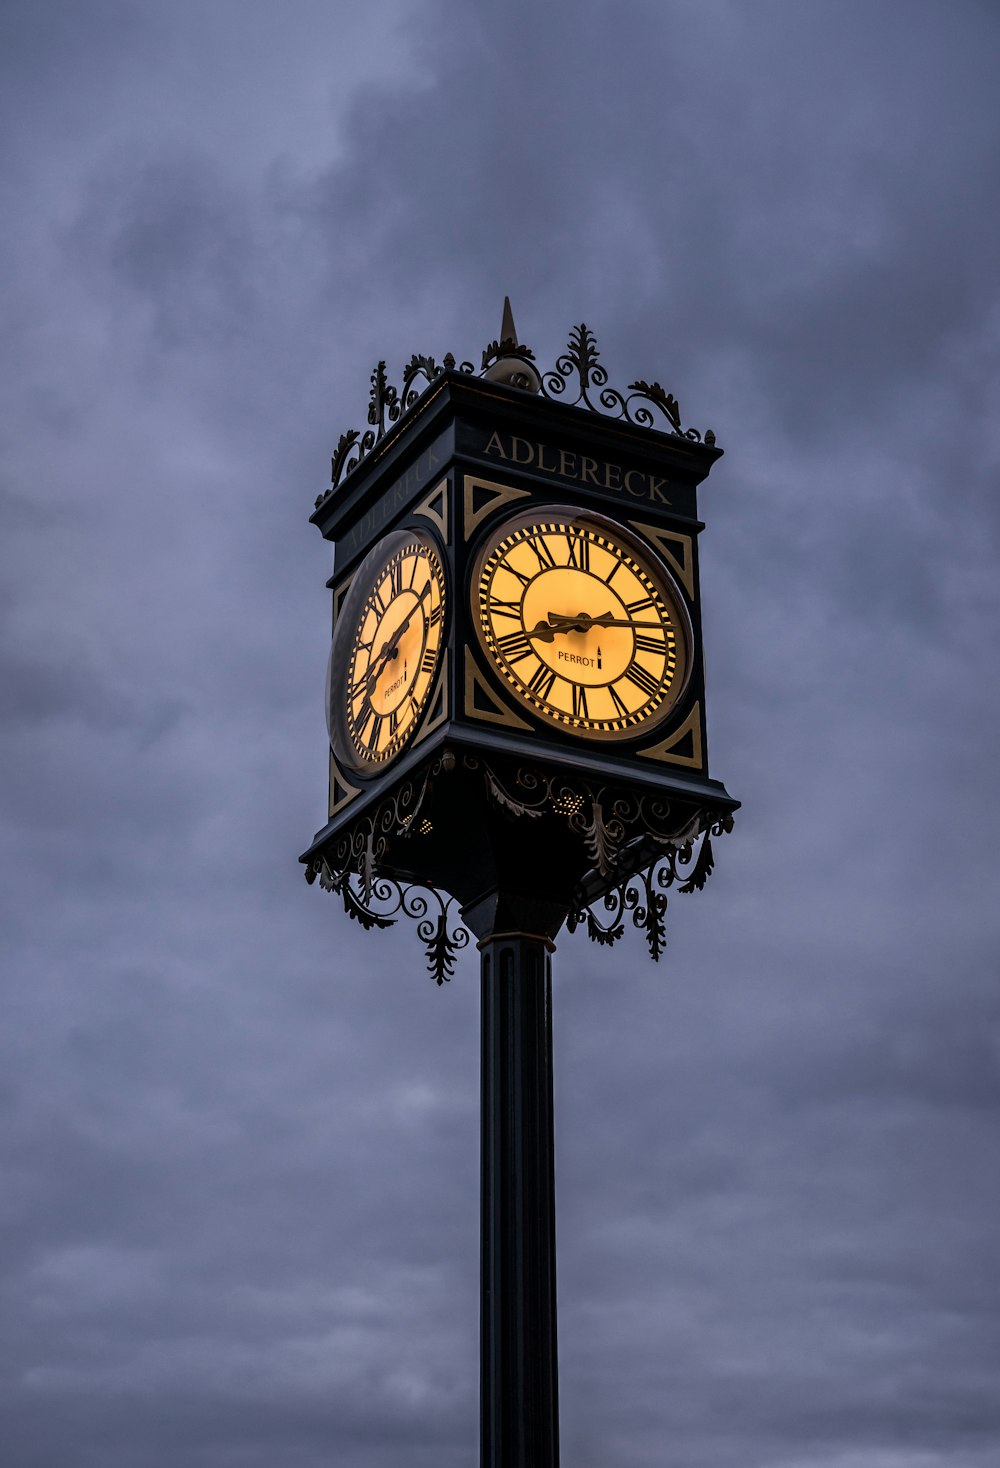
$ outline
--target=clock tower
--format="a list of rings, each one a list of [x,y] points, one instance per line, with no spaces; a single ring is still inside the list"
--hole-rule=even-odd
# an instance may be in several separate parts
[[[380,362],[372,375],[367,430],[343,433],[334,456],[331,487],[318,497],[311,520],[335,547],[327,711],[330,745],[328,818],[302,857],[307,877],[341,898],[349,916],[371,930],[408,917],[415,920],[431,977],[443,984],[472,932],[481,952],[483,1009],[482,1308],[482,1468],[555,1468],[558,1458],[551,1054],[551,953],[563,926],[612,947],[630,925],[642,930],[653,959],[664,951],[668,890],[699,891],[714,868],[712,838],[730,830],[737,803],[709,772],[698,553],[700,488],[721,453],[713,433],[682,427],[678,402],[654,380],[611,387],[590,328],[577,326],[552,370],[540,372],[505,303],[502,331],[475,365],[413,356],[397,390]]]

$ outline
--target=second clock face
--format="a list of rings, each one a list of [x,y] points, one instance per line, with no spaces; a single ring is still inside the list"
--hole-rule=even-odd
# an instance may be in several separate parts
[[[657,556],[609,520],[557,506],[514,518],[493,534],[480,554],[473,589],[473,612],[479,638],[493,665],[521,702],[540,718],[583,737],[631,739],[662,720],[681,696],[690,666],[690,626],[679,592]]]
[[[393,760],[413,736],[427,703],[441,657],[445,592],[444,569],[432,541],[417,533],[397,532],[378,545],[361,566],[341,610],[331,656],[328,689],[328,717],[333,750],[347,767],[361,774],[375,774]]]

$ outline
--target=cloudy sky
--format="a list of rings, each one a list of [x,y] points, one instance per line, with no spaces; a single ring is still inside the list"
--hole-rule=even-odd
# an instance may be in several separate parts
[[[296,863],[324,816],[328,547],[306,522],[340,430],[362,420],[371,365],[421,352],[477,357],[511,293],[520,335],[551,363],[575,321],[593,325],[613,382],[658,377],[726,450],[702,498],[712,769],[745,804],[705,893],[673,899],[667,961],[653,967],[634,933],[613,955],[566,936],[556,958],[557,1149],[563,1462],[586,1468],[990,1468],[1000,1460],[998,1208],[997,622],[999,10],[993,0],[534,0],[369,0],[3,0],[0,4],[0,529],[3,1018],[0,1040],[0,1462],[19,1468],[462,1468],[477,1454],[478,972],[472,953],[442,991],[427,980],[412,933],[363,936]]]

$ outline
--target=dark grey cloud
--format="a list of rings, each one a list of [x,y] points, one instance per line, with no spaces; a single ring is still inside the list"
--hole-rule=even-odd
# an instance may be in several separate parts
[[[668,960],[654,970],[637,938],[611,957],[567,936],[557,956],[557,1104],[563,1432],[567,1464],[683,1462],[701,1468],[986,1468],[997,1459],[996,1125],[1000,1023],[996,954],[996,393],[1000,320],[989,204],[995,188],[997,15],[989,5],[590,4],[539,7],[238,5],[8,4],[1,19],[4,376],[0,457],[4,1026],[0,1036],[0,1401],[6,1468],[204,1468],[468,1462],[476,1444],[478,996],[473,956],[443,993],[425,981],[412,934],[363,935],[302,877],[294,859],[322,818],[327,551],[304,523],[340,429],[361,420],[370,365],[421,351],[476,356],[511,293],[521,334],[551,361],[575,320],[593,324],[613,380],[658,376],[727,450],[703,495],[712,764],[745,804],[705,894],[672,899]]]

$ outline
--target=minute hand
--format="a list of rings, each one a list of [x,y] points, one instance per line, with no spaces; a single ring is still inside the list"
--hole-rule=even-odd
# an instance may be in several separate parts
[[[619,627],[645,629],[662,629],[664,625],[662,621],[646,622],[623,618],[617,618],[610,612],[593,617],[585,613],[578,614],[574,616],[549,612],[548,621],[553,630],[560,631],[574,630],[584,632],[591,627]]]
[[[370,696],[374,687],[386,665],[395,658],[399,641],[423,602],[424,598],[431,589],[431,584],[427,583],[418,595],[418,600],[391,636],[383,645],[380,651],[352,689],[352,697],[366,685]]]

